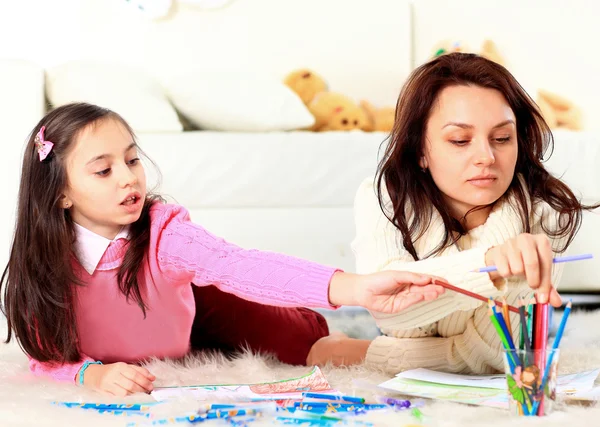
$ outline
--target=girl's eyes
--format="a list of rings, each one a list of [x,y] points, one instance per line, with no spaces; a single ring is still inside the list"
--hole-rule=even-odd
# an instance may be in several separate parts
[[[111,169],[112,168],[108,168],[106,169],[105,169],[95,173],[97,175],[102,177],[106,176],[110,173]],[[135,158],[131,160],[125,163],[130,166],[134,166],[138,163],[140,159],[139,158]]]

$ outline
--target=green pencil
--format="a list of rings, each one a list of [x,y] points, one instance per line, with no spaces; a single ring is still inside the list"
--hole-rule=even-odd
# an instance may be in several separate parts
[[[490,318],[497,332],[508,355],[512,361],[514,367],[518,366],[510,349],[507,338],[504,333],[494,313],[494,304],[492,300],[488,301],[489,308],[489,312]]]

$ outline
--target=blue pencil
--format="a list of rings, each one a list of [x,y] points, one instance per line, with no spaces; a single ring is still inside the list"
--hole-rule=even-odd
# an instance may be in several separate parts
[[[299,403],[295,407],[308,412],[329,412],[333,410],[336,412],[350,412],[358,410],[363,410],[368,411],[372,410],[389,409],[389,405],[383,404],[363,404],[320,402],[296,402]]]
[[[138,404],[118,403],[109,404],[107,403],[95,403],[69,402],[55,401],[51,404],[73,408],[78,408],[85,409],[106,411],[110,410],[129,411],[148,411],[150,407],[162,403],[160,402],[150,402]]]
[[[575,261],[584,260],[593,258],[593,254],[583,254],[579,255],[575,255],[559,257],[553,258],[553,263],[561,263]],[[471,271],[473,272],[480,272],[480,273],[497,271],[497,266],[488,266],[477,269]]]
[[[572,301],[570,300],[566,306],[565,310],[562,317],[561,322],[557,331],[550,354],[547,361],[543,376],[543,379],[541,383],[541,390],[545,389],[552,363],[554,354],[558,348],[563,335],[567,320],[569,316],[572,306]],[[536,401],[534,404],[532,413],[536,415],[540,401]]]
[[[303,397],[308,398],[312,398],[328,400],[340,401],[344,401],[354,403],[364,403],[365,399],[363,398],[351,396],[336,395],[332,394],[316,393],[307,392],[303,393]]]

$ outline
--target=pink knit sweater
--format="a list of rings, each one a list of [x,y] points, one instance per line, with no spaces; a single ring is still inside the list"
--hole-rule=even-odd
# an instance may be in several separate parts
[[[77,288],[75,304],[80,350],[85,359],[73,364],[42,363],[30,358],[30,369],[34,374],[48,375],[57,380],[73,382],[82,364],[87,360],[98,360],[104,363],[124,362],[135,363],[150,357],[183,357],[189,350],[189,341],[192,323],[195,315],[195,304],[190,283],[200,286],[213,285],[224,291],[264,304],[282,306],[302,306],[332,308],[328,299],[328,286],[335,269],[285,255],[255,250],[246,250],[225,241],[190,221],[188,212],[183,208],[175,205],[157,204],[151,208],[151,233],[148,261],[144,268],[144,282],[141,286],[142,294],[148,308],[146,318],[135,302],[127,301],[119,291],[116,276],[129,242],[123,239],[116,240],[108,248],[91,277],[78,262],[74,261],[75,272],[83,278],[86,286]]]

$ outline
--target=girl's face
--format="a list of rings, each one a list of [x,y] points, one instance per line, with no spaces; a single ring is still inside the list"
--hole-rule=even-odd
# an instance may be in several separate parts
[[[473,86],[450,86],[441,91],[431,111],[427,125],[424,146],[424,155],[420,160],[420,167],[428,169],[435,183],[449,204],[454,218],[461,220],[470,209],[479,206],[493,204],[506,192],[513,178],[517,159],[518,149],[515,116],[503,95],[497,90]],[[485,222],[491,208],[476,211],[467,217],[467,228],[472,228]]]
[[[73,220],[80,225],[108,239],[113,239],[122,227],[136,221],[140,216],[146,195],[146,184],[145,173],[137,154],[137,148],[130,133],[118,120],[106,119],[89,126],[79,134],[73,148],[66,157],[66,167],[69,187],[65,189],[63,201],[65,207],[69,206]]]

